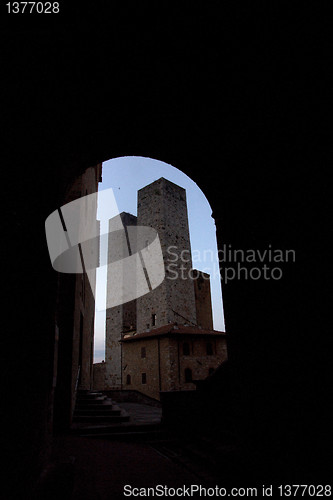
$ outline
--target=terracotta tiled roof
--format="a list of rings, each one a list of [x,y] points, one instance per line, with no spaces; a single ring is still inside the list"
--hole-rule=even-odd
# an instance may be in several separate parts
[[[224,336],[227,334],[221,331],[204,329],[194,326],[179,325],[172,323],[173,324],[168,324],[161,327],[152,329],[148,331],[136,334],[122,339],[123,342],[134,341],[146,338],[150,338],[159,336],[176,335],[196,335],[198,336],[203,335],[213,337],[219,337]]]

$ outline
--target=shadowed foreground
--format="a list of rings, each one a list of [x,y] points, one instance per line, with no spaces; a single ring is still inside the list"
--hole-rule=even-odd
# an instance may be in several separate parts
[[[152,487],[158,484],[165,485],[169,487],[179,487],[183,485],[200,484],[198,477],[161,455],[148,444],[140,443],[127,443],[68,436],[62,436],[55,440],[53,455],[53,466],[49,466],[46,479],[40,486],[35,498],[44,499],[102,500],[124,498],[123,492],[125,484],[134,487]]]

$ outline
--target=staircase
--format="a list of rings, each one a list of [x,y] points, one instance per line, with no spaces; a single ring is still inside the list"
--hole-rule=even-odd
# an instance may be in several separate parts
[[[75,409],[74,411],[72,428],[83,427],[75,424],[87,424],[91,425],[111,423],[119,423],[128,421],[130,417],[126,412],[114,404],[111,399],[99,392],[85,391],[78,391]]]
[[[138,424],[127,411],[114,404],[112,400],[100,392],[84,391],[80,390],[77,395],[77,399],[71,429],[72,433],[84,437],[136,442],[153,442],[165,438],[165,433],[161,428],[161,424],[151,423]]]

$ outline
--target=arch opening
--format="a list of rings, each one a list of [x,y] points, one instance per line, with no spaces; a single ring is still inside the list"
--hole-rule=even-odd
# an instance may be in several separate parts
[[[181,259],[185,262],[191,260],[191,265],[188,271],[184,269],[184,274],[195,282],[196,295],[203,295],[208,288],[211,297],[212,319],[212,328],[221,331],[225,329],[224,321],[221,284],[216,237],[216,230],[211,208],[207,199],[202,191],[192,179],[177,168],[162,161],[145,157],[132,156],[114,158],[103,163],[103,170],[102,181],[99,185],[99,192],[112,188],[119,213],[127,213],[137,216],[137,203],[138,191],[161,178],[164,178],[186,190],[186,196],[189,232],[190,238],[190,253],[183,249]],[[99,363],[105,359],[105,352],[106,308],[100,311],[97,306],[95,313],[95,327],[94,362]],[[98,268],[96,282],[96,304],[106,303],[107,285],[106,268]],[[101,234],[108,232],[107,222],[102,209],[99,205],[97,218],[101,221]],[[158,326],[157,319],[159,315],[153,310],[145,325],[146,329]],[[127,321],[128,330],[134,329],[131,321]],[[205,308],[203,304],[201,314],[205,314]],[[183,322],[184,318],[178,316],[179,322]],[[174,276],[172,266],[169,273]]]

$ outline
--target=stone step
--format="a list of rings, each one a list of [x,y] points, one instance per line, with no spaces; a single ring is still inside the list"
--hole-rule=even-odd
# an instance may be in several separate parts
[[[112,440],[130,441],[159,442],[164,440],[167,441],[169,437],[167,431],[158,424],[138,424],[128,421],[127,422],[102,424],[98,425],[94,422],[95,425],[84,425],[79,423],[73,426],[72,427],[72,433],[84,437]]]
[[[73,416],[73,423],[91,424],[92,423],[118,423],[129,420],[127,413],[122,412],[121,409],[113,404],[111,399],[99,392],[84,392],[80,391],[77,396],[77,399],[75,409]]]
[[[125,422],[99,424],[97,423],[84,425],[79,423],[77,426],[72,426],[72,433],[76,433],[85,432],[91,434],[108,434],[112,433],[133,432],[154,432],[159,431],[163,428],[158,424],[135,424],[130,421],[129,420],[129,415],[127,414],[122,415],[128,418]]]
[[[109,398],[108,400],[104,400],[90,401],[76,401],[76,406],[91,408],[97,408],[107,406],[111,406],[114,404],[113,403]]]
[[[95,403],[77,402],[76,404],[76,408],[95,409],[108,407],[112,407],[113,405],[114,404],[110,401],[106,401],[102,402],[93,402]]]
[[[91,397],[99,396],[103,395],[103,393],[99,391],[92,391],[86,390],[88,391],[80,390],[77,393],[78,396],[82,396]]]
[[[104,401],[104,400],[108,399],[107,396],[103,395],[91,397],[85,396],[79,396],[78,394],[77,399],[77,401],[90,402],[100,401]]]
[[[85,422],[89,423],[93,422],[95,423],[108,422],[118,422],[127,421],[129,420],[129,416],[125,416],[120,414],[116,415],[111,414],[113,415],[83,415],[73,416],[73,422]]]
[[[166,433],[161,431],[136,431],[138,430],[130,431],[124,430],[121,432],[108,432],[92,433],[85,431],[80,431],[80,436],[89,438],[109,440],[116,441],[121,441],[140,442],[144,441],[146,443],[154,442],[162,440],[163,441],[167,438]]]
[[[123,414],[121,415],[128,416],[128,413],[123,410],[118,406],[114,405],[103,405],[93,408],[85,408],[77,407],[75,408],[75,412],[82,413],[86,413],[91,416],[103,414],[112,415],[110,414],[118,415]]]
[[[100,407],[94,409],[78,408],[77,406],[74,412],[74,416],[87,415],[85,416],[104,415],[120,415],[121,411],[120,409],[111,405],[110,406]]]
[[[93,398],[77,398],[76,403],[76,405],[85,406],[97,406],[101,405],[112,404],[112,402],[111,398],[106,397],[108,396],[102,395],[104,396],[100,396]]]

